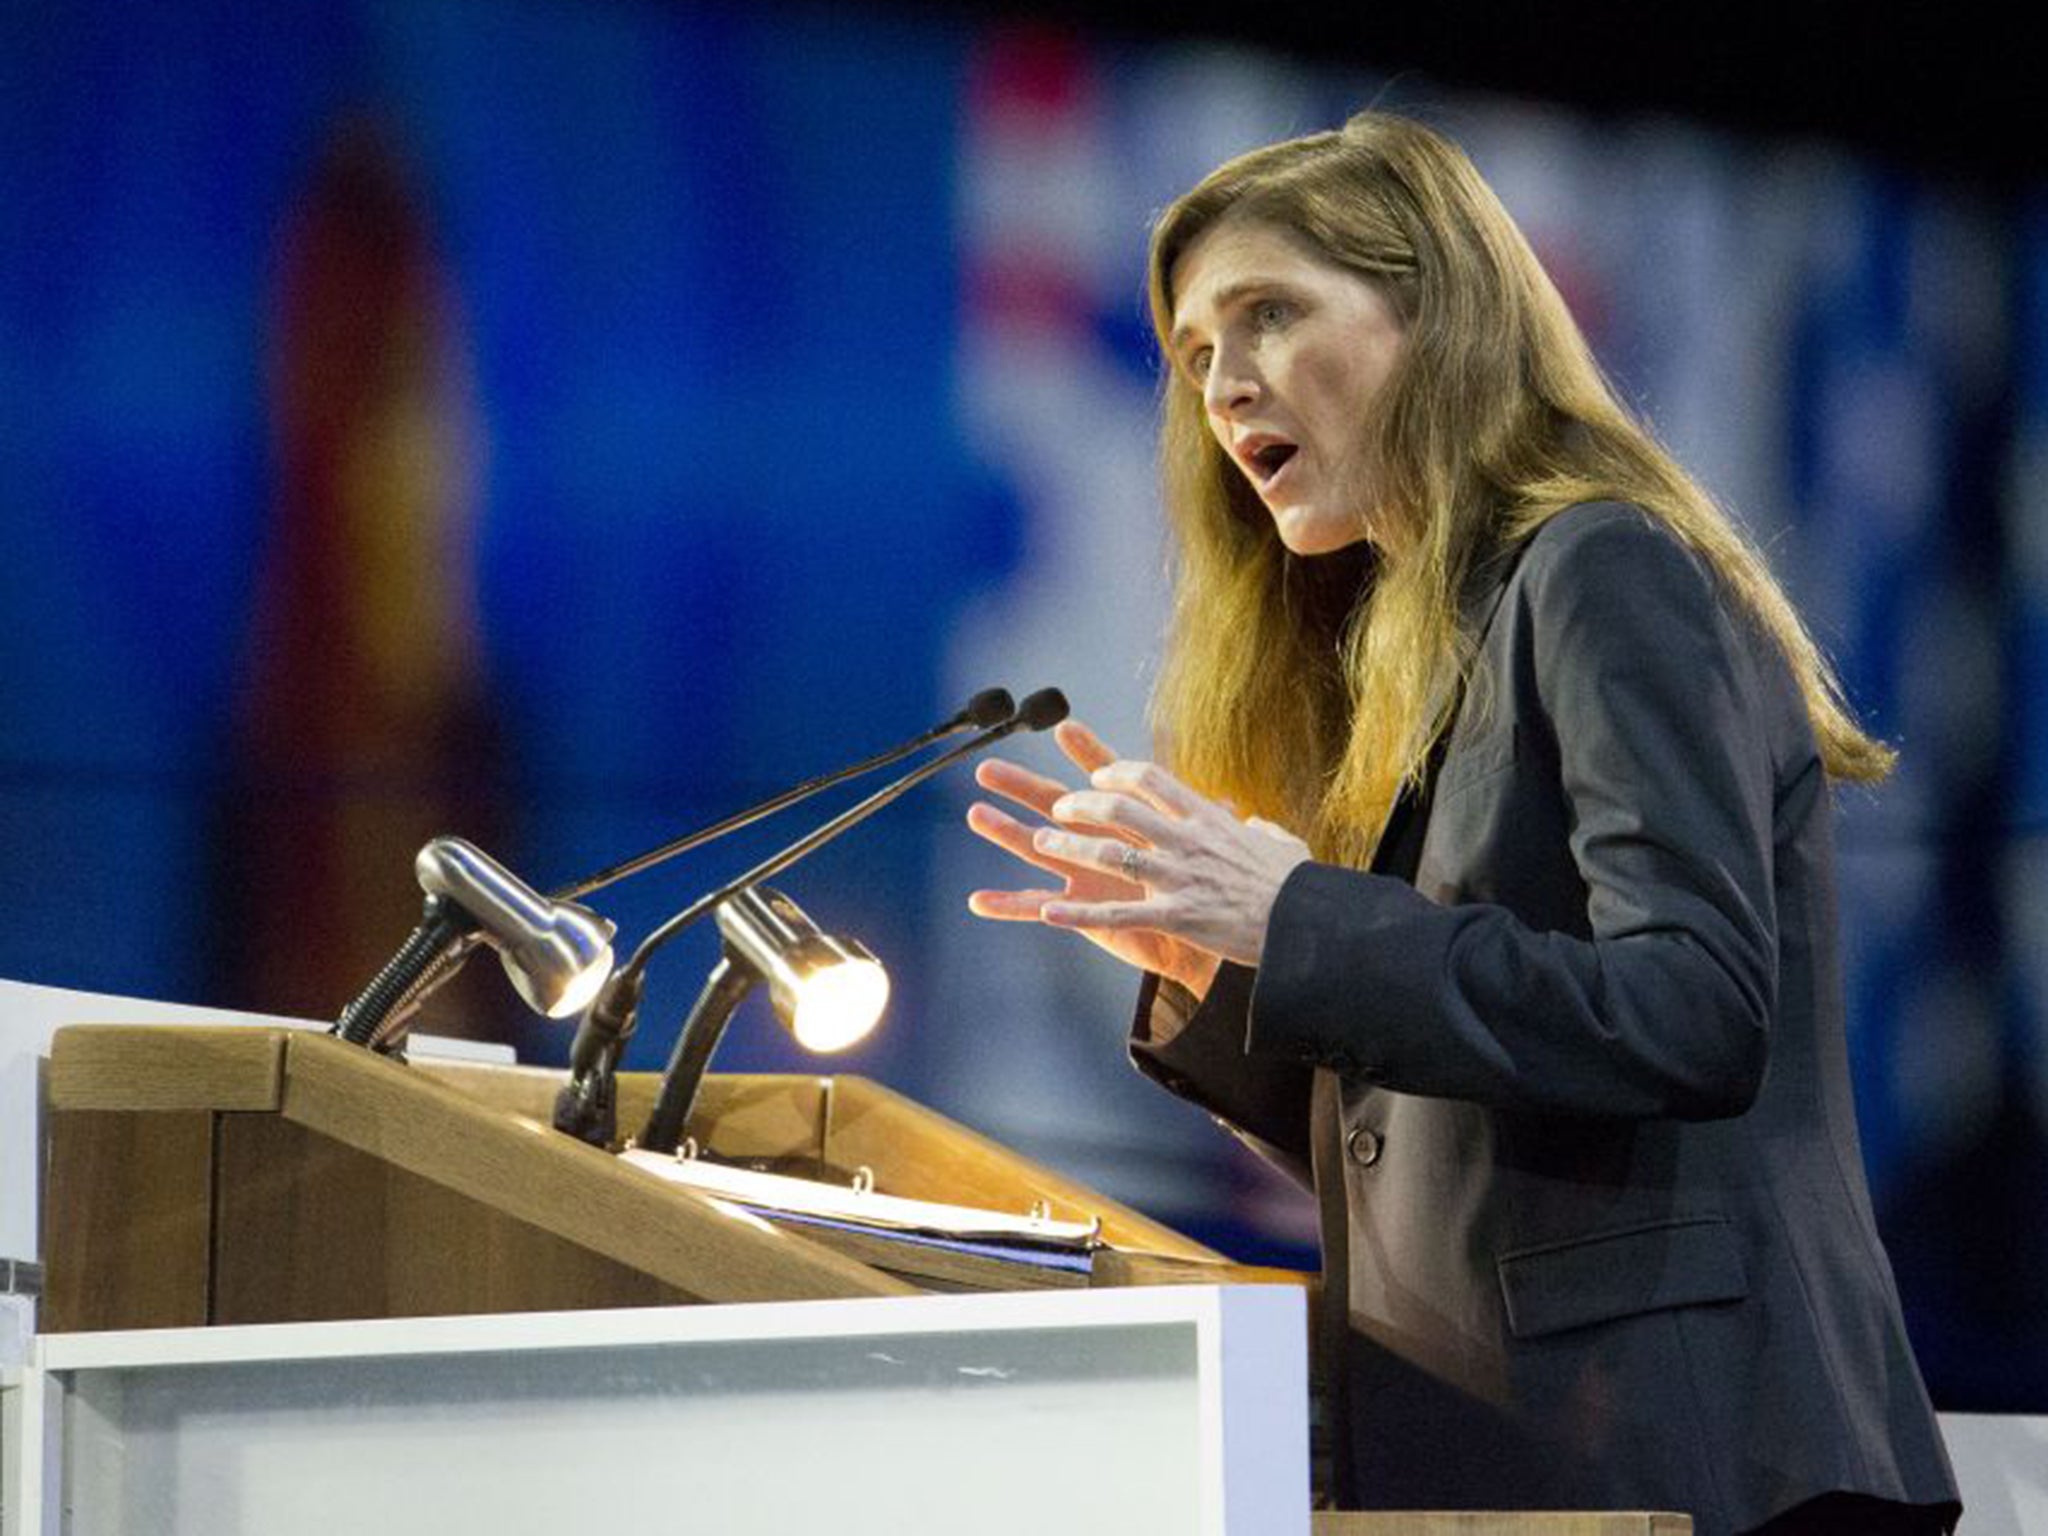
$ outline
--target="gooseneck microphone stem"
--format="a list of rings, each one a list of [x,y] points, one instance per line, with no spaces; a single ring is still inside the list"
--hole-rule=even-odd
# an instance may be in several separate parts
[[[747,826],[843,782],[890,765],[947,736],[973,726],[991,726],[1013,715],[1013,701],[1005,689],[988,689],[976,694],[956,716],[900,745],[833,772],[817,776],[720,821],[549,892],[552,900],[573,900]]]
[[[1066,701],[1053,689],[1029,696],[1010,718],[962,744],[936,756],[846,810],[753,867],[701,897],[649,934],[613,978],[611,985],[620,985],[624,977],[637,978],[654,952],[740,890],[772,878],[951,765],[1019,731],[1043,729],[1065,717]]]
[[[1021,730],[1043,730],[1065,718],[1069,706],[1056,688],[1029,695],[1006,719],[956,747],[940,753],[740,875],[698,899],[648,935],[609,979],[581,1022],[571,1050],[571,1078],[557,1096],[553,1120],[557,1129],[598,1146],[608,1144],[615,1129],[612,1074],[624,1043],[635,1030],[646,965],[657,950],[741,890],[771,878],[953,764]],[[686,1024],[683,1037],[716,1035],[717,1031],[693,1029]],[[698,1009],[714,995],[708,987]],[[717,1043],[714,1037],[702,1048],[707,1051]],[[669,1080],[679,1078],[672,1065]]]
[[[721,953],[677,1038],[662,1079],[658,1097],[635,1145],[655,1153],[675,1153],[706,1070],[733,1014],[758,977],[729,953]]]

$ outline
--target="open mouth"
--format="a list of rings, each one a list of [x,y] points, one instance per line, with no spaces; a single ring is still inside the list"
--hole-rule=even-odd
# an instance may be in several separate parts
[[[1297,445],[1284,442],[1272,442],[1259,447],[1246,456],[1244,461],[1255,479],[1262,486],[1271,482],[1299,451]]]

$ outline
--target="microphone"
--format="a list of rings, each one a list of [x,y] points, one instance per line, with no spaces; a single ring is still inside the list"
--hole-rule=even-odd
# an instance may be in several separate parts
[[[1046,730],[1065,718],[1070,707],[1060,690],[1048,688],[1028,696],[1008,719],[956,747],[935,756],[695,902],[648,935],[622,970],[641,970],[651,952],[739,890],[774,877],[949,766],[1017,732]]]
[[[701,897],[650,933],[604,984],[581,1021],[571,1049],[571,1081],[558,1094],[554,1115],[555,1128],[597,1145],[608,1145],[614,1132],[612,1075],[619,1055],[636,1026],[647,964],[654,952],[738,892],[772,878],[951,765],[1021,731],[1044,731],[1065,718],[1070,708],[1062,692],[1049,687],[1027,696],[1006,719],[957,746],[934,756],[738,876]]]
[[[976,693],[961,710],[947,720],[900,745],[839,770],[813,778],[720,821],[549,892],[551,899],[568,902],[740,829],[850,779],[890,765],[940,739],[967,728],[988,728],[1006,720],[1015,712],[1011,694],[1002,688],[992,688]]]
[[[510,981],[530,1007],[553,1018],[578,1012],[593,998],[611,970],[613,924],[576,905],[544,898],[495,860],[461,838],[446,836],[429,841],[415,857],[416,876],[426,896],[421,922],[386,966],[344,1011],[331,1031],[348,1043],[372,1046],[461,961],[480,939],[496,949]]]

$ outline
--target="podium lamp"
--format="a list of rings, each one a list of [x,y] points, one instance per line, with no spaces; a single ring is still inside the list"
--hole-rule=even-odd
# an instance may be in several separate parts
[[[420,923],[392,959],[342,1014],[331,1032],[348,1042],[388,1051],[402,1032],[403,1021],[429,991],[452,975],[480,940],[496,950],[510,982],[529,1006],[548,1017],[561,1018],[581,1012],[597,994],[613,968],[613,924],[580,906],[540,895],[491,857],[461,838],[443,835],[422,846],[415,860],[415,874],[426,898]]]
[[[666,1068],[655,1105],[635,1144],[646,1151],[675,1152],[704,1074],[737,1006],[764,981],[777,1017],[805,1048],[822,1054],[843,1050],[868,1036],[889,1000],[889,980],[880,962],[858,941],[824,934],[790,898],[768,887],[752,886],[736,891],[714,909],[722,940],[721,953],[680,1032]]]

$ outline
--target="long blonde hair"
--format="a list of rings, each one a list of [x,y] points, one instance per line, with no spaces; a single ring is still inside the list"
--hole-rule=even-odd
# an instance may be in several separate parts
[[[1888,774],[1895,754],[1857,727],[1833,672],[1756,549],[1616,399],[1561,298],[1511,218],[1459,148],[1420,124],[1384,113],[1360,113],[1341,129],[1271,145],[1228,162],[1168,208],[1153,230],[1148,271],[1152,318],[1164,353],[1173,327],[1175,263],[1200,237],[1226,219],[1269,224],[1380,288],[1405,324],[1404,348],[1362,428],[1377,476],[1379,547],[1302,561],[1283,549],[1269,515],[1210,433],[1198,388],[1168,372],[1160,440],[1165,501],[1177,551],[1173,621],[1152,711],[1164,754],[1196,786],[1300,831],[1324,858],[1365,863],[1404,784],[1416,781],[1474,669],[1474,638],[1459,629],[1459,596],[1480,561],[1527,538],[1549,518],[1580,502],[1614,499],[1638,504],[1698,553],[1782,649],[1798,679],[1828,773],[1868,782]]]

